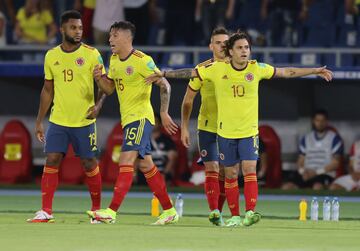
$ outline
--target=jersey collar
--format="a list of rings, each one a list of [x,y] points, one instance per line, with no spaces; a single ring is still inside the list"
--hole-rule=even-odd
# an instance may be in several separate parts
[[[120,58],[120,56],[119,56],[119,60],[123,62],[127,60],[133,53],[135,50],[136,49],[132,49],[128,56],[127,56],[123,59]]]
[[[237,71],[242,71],[246,69],[248,65],[248,61],[246,64],[244,68],[240,69],[237,68],[233,65],[231,60],[230,59],[230,63],[233,69]]]
[[[79,45],[72,50],[68,51],[67,51],[63,49],[62,44],[60,46],[60,50],[61,48],[62,52],[66,53],[70,53],[74,52],[80,48],[82,44],[81,42]]]

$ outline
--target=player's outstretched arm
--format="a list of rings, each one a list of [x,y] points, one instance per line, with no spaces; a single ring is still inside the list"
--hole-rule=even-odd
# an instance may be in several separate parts
[[[333,76],[333,72],[327,69],[326,66],[322,66],[324,67],[314,68],[300,68],[292,67],[280,68],[276,68],[276,70],[275,77],[282,78],[293,78],[306,76],[310,75],[314,75],[318,76],[322,78],[328,82],[332,80]]]
[[[181,140],[183,144],[186,148],[190,148],[190,142],[189,129],[188,131],[189,126],[189,122],[193,106],[193,102],[195,97],[196,97],[197,92],[193,91],[188,85],[185,95],[183,99],[181,110]]]
[[[45,137],[43,125],[43,121],[50,106],[53,101],[54,95],[54,85],[53,80],[45,80],[44,83],[41,93],[40,97],[40,101],[38,113],[36,121],[35,129],[35,133],[37,138],[40,142],[45,143]]]
[[[170,135],[176,133],[178,127],[169,115],[168,112],[169,105],[170,101],[170,97],[171,89],[169,82],[164,78],[161,78],[156,81],[153,83],[160,87],[160,99],[161,103],[160,108],[160,114],[162,122],[163,125],[165,129]]]
[[[110,95],[114,92],[115,88],[115,85],[113,80],[109,79],[105,76],[102,75],[102,71],[103,65],[99,64],[95,66],[93,72],[93,76],[98,86],[106,95]]]
[[[168,78],[183,79],[187,79],[199,77],[196,70],[192,68],[186,68],[182,69],[173,70],[165,71],[157,71],[153,74],[145,78],[146,83],[150,84],[158,80],[163,77]]]

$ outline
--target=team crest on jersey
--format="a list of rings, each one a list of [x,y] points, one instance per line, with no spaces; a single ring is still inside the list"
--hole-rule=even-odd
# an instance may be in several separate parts
[[[82,57],[80,57],[76,59],[75,62],[77,66],[81,66],[84,65],[85,61],[86,60]]]
[[[127,75],[132,75],[134,71],[134,68],[132,66],[128,66],[125,71]]]
[[[205,150],[201,150],[200,154],[202,158],[203,157],[206,157],[207,155],[207,151]]]
[[[245,75],[245,80],[249,82],[253,81],[254,79],[254,75],[251,73],[249,73]]]

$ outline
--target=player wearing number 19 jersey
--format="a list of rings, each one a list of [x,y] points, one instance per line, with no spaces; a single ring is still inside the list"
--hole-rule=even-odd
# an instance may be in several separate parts
[[[106,223],[114,223],[116,218],[116,213],[130,188],[132,184],[134,168],[134,164],[137,158],[141,159],[142,163],[140,169],[143,173],[150,188],[158,199],[164,210],[155,224],[161,225],[175,223],[178,221],[178,216],[168,196],[164,179],[153,162],[151,156],[151,144],[150,139],[151,133],[154,123],[154,113],[150,101],[152,85],[147,85],[143,79],[158,70],[154,62],[151,57],[133,48],[132,44],[135,33],[135,26],[129,22],[124,21],[122,22],[115,22],[110,29],[110,37],[109,41],[113,54],[110,60],[109,72],[107,76],[101,76],[100,68],[94,71],[95,77],[99,86],[105,93],[110,94],[116,89],[120,106],[121,121],[124,133],[123,141],[119,163],[119,174],[115,184],[113,197],[108,209],[97,210],[96,212],[88,211],[88,215],[93,219],[99,220]],[[168,114],[168,110],[170,90],[170,86],[165,79],[161,79],[156,83],[160,86],[161,100],[161,104],[160,113],[163,125],[168,132],[172,133],[176,132],[176,126]]]
[[[36,123],[36,136],[41,142],[45,143],[46,163],[44,167],[41,185],[42,195],[42,210],[38,211],[34,218],[27,220],[32,223],[43,222],[53,222],[52,205],[53,198],[58,182],[58,170],[69,144],[72,144],[75,154],[81,158],[81,162],[86,174],[86,182],[89,188],[92,201],[92,210],[100,209],[101,191],[101,177],[95,156],[97,152],[95,118],[101,106],[105,96],[101,97],[95,106],[94,101],[94,82],[92,73],[95,65],[102,64],[102,57],[96,49],[81,43],[82,30],[81,15],[76,11],[66,11],[61,18],[61,30],[63,37],[62,44],[48,51],[45,57],[44,69],[45,73],[45,81],[40,100],[40,105]],[[52,102],[52,105],[48,129],[45,137],[42,122]]]

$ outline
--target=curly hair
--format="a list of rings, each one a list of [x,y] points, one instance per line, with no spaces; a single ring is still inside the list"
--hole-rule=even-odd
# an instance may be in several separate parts
[[[231,56],[229,51],[232,49],[236,41],[242,39],[246,39],[249,45],[251,51],[251,42],[250,38],[247,33],[239,31],[236,31],[238,32],[232,34],[226,42],[225,45],[225,52],[226,56],[230,57]]]

